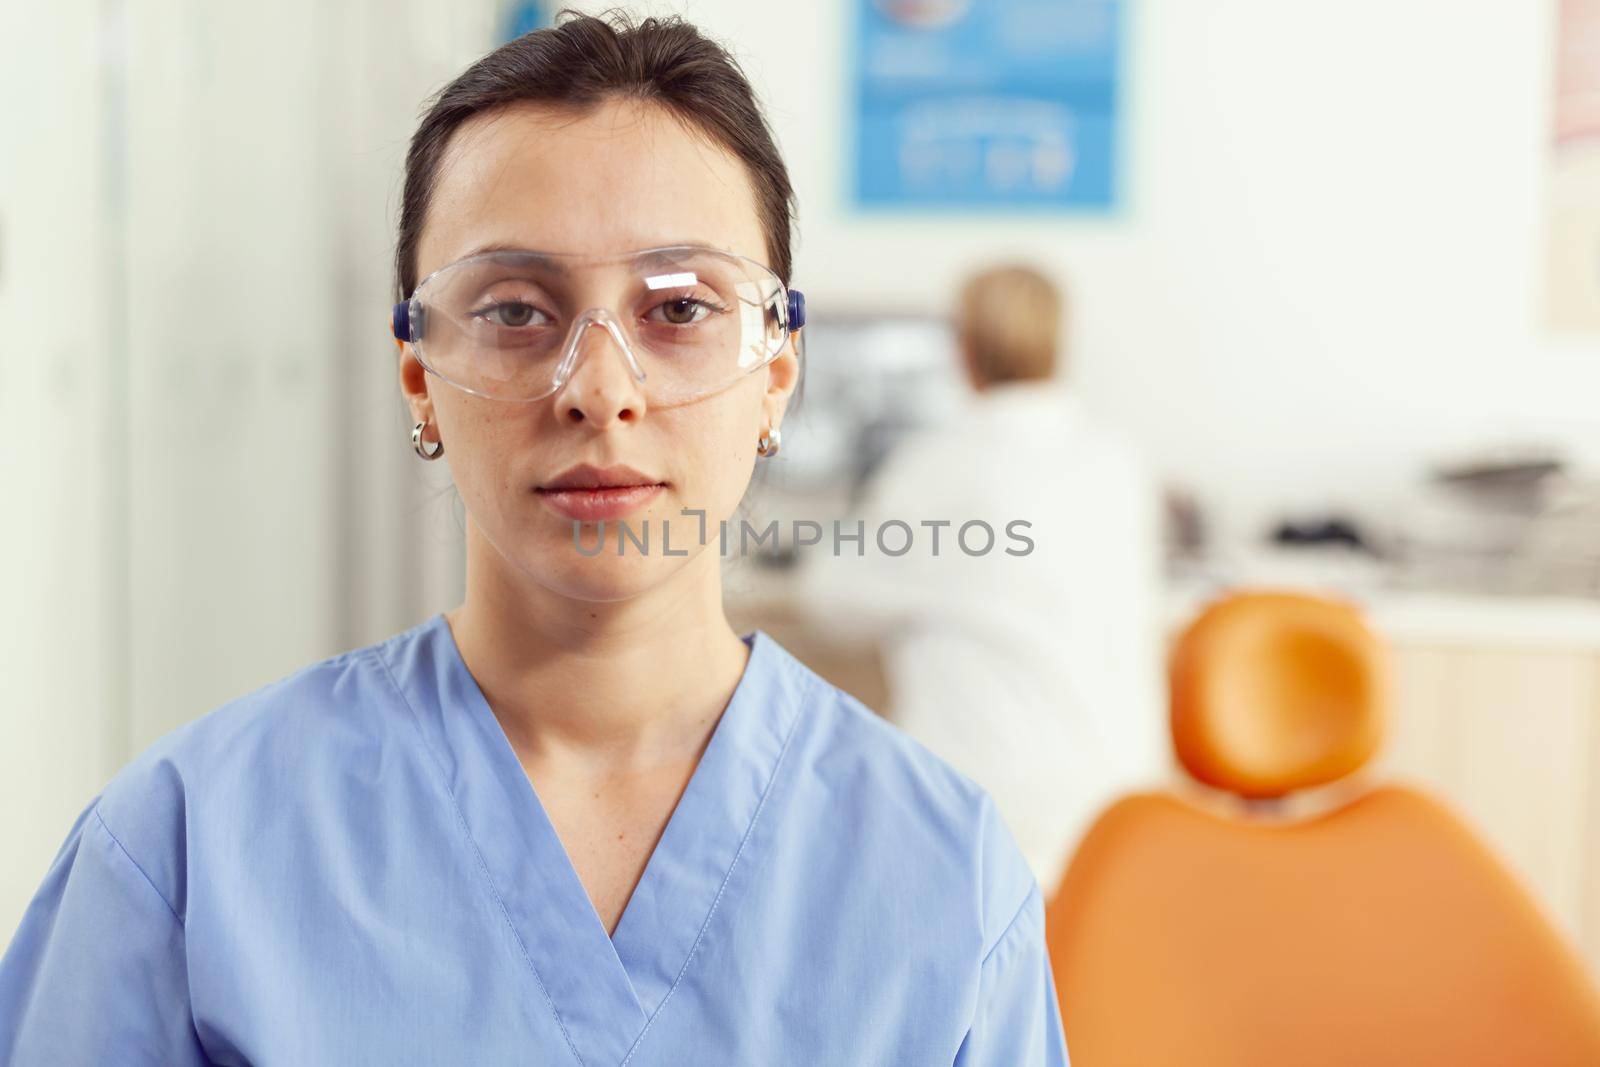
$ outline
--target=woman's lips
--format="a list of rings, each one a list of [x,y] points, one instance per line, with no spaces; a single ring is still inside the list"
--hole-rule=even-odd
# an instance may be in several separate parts
[[[597,522],[621,518],[650,502],[665,488],[663,483],[624,486],[565,489],[537,489],[537,495],[550,507],[567,518],[582,522]]]

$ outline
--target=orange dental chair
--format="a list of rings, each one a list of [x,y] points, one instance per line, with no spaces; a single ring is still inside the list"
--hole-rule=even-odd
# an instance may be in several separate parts
[[[1083,838],[1048,908],[1046,933],[1073,1067],[1479,1067],[1600,1067],[1600,995],[1580,960],[1523,888],[1474,833],[1441,804],[1411,787],[1363,782],[1359,772],[1381,743],[1387,685],[1383,651],[1353,606],[1288,592],[1235,594],[1207,608],[1177,641],[1170,661],[1172,737],[1179,762],[1213,799],[1152,792],[1124,797],[1104,812]]]

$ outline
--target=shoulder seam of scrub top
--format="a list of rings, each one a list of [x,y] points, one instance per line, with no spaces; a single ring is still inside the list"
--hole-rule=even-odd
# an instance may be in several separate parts
[[[439,783],[450,804],[463,837],[471,848],[481,877],[513,938],[526,965],[533,976],[572,1054],[580,1065],[585,1065],[565,1021],[507,909],[490,873],[486,862],[472,834],[449,783],[444,767],[422,733],[420,717],[392,670],[383,651],[389,642],[370,649],[381,666],[384,676],[407,710],[438,777]]]
[[[986,871],[990,864],[991,831],[998,829],[1000,841],[1009,842],[1018,862],[1018,872],[1025,872],[1024,884],[1027,888],[1008,921],[1000,928],[1000,932],[984,952],[983,959],[985,963],[1011,931],[1035,894],[1043,898],[1043,890],[1018,848],[992,794],[980,787],[980,810],[992,817],[985,825],[980,848],[981,862]],[[988,879],[980,876],[980,913],[986,915],[990,911],[986,898],[990,889],[1001,889],[1000,885],[988,886]],[[996,874],[996,880],[1002,880],[1002,876]]]
[[[92,812],[101,828],[133,867],[167,908],[181,928],[185,926],[184,920],[141,866],[106,823],[101,814],[97,803]]]
[[[985,955],[980,967],[987,967],[991,959],[1025,920],[1031,918],[1033,911],[1031,906],[1037,896],[1042,904],[1042,892],[1035,880],[1022,902],[997,939],[995,943]]]
[[[690,967],[704,936],[719,908],[727,886],[763,813],[772,789],[779,777],[802,717],[801,710],[817,687],[818,677],[789,664],[783,664],[789,677],[798,684],[795,696],[796,710],[786,732],[779,754],[756,809],[718,889],[716,896],[674,981],[619,1065],[623,1067],[630,1063],[656,1020],[666,1008]],[[764,639],[774,645],[773,651],[784,653],[774,657],[781,663],[788,654],[771,636],[761,632],[757,639]]]

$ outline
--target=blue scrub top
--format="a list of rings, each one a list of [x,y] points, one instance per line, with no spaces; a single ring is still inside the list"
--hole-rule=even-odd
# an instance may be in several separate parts
[[[990,800],[980,788],[799,662],[762,630],[751,633],[748,665],[612,936],[608,936],[504,732],[464,664],[442,613],[383,642],[328,659],[236,700],[164,736],[115,776],[76,819],[0,964],[0,1062],[8,1064],[544,1064],[1066,1065],[1067,1057],[1045,945],[1041,891]]]

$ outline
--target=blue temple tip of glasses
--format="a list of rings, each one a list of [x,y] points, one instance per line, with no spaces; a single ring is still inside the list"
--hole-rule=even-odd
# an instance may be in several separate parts
[[[411,341],[409,315],[409,302],[402,302],[394,305],[392,313],[392,330],[395,337],[402,341]]]
[[[793,331],[804,326],[806,317],[805,308],[805,298],[801,291],[790,289],[788,293],[788,330]]]

